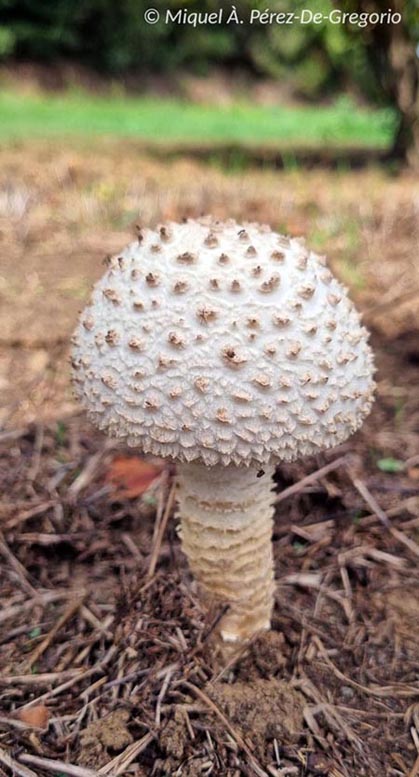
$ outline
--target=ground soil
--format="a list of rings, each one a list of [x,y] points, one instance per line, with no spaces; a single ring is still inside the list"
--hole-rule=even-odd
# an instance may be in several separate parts
[[[97,774],[168,775],[269,775],[285,777],[416,777],[419,773],[419,465],[418,184],[409,174],[392,177],[380,169],[351,173],[321,171],[277,173],[240,171],[228,174],[184,159],[163,163],[140,157],[134,144],[98,143],[94,155],[88,146],[21,145],[1,151],[0,215],[1,219],[0,312],[2,414],[0,512],[0,774],[10,775]],[[119,249],[132,234],[133,225],[204,212],[261,220],[292,234],[307,234],[318,250],[328,249],[334,271],[348,283],[372,330],[378,370],[377,402],[363,429],[346,444],[324,456],[278,469],[277,492],[297,483],[296,493],[278,502],[274,538],[277,585],[273,629],[225,663],[216,645],[217,611],[207,614],[202,607],[179,546],[175,519],[170,519],[160,543],[159,531],[174,471],[156,466],[157,476],[146,493],[117,490],[109,476],[116,460],[134,457],[90,428],[71,398],[67,360],[69,336],[92,281],[102,272],[102,257]],[[340,465],[306,484],[301,478],[342,457]],[[384,472],[376,465],[385,458]]]

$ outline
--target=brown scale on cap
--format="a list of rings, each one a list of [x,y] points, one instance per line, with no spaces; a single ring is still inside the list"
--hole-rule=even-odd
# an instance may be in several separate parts
[[[266,374],[262,373],[260,373],[251,378],[251,382],[256,385],[262,388],[270,388],[272,385],[272,381],[270,377]]]
[[[102,383],[108,388],[112,390],[116,389],[118,385],[118,381],[116,377],[108,373],[105,373],[101,378]]]
[[[302,344],[298,341],[293,341],[295,342],[290,343],[287,349],[286,354],[288,358],[296,358],[299,354],[300,353],[302,348]]]
[[[171,399],[176,399],[182,396],[183,392],[182,387],[180,386],[175,386],[169,391],[169,395]],[[184,430],[186,430],[185,425],[184,426]]]
[[[238,233],[239,240],[243,242],[245,242],[249,241],[249,237],[248,233],[245,229],[241,229]]]
[[[305,385],[309,383],[313,380],[313,377],[311,373],[307,372],[300,376],[299,377],[299,381],[301,385]]]
[[[168,367],[173,365],[173,360],[163,354],[160,354],[157,360],[157,364],[159,369],[167,369]]]
[[[230,286],[230,290],[235,293],[239,293],[241,290],[241,286],[240,282],[236,279],[235,279],[231,282]]]
[[[256,329],[260,328],[260,320],[255,317],[251,317],[253,318],[248,318],[246,321],[246,325],[247,327],[252,329]]]
[[[230,417],[226,408],[221,407],[217,409],[215,416],[216,420],[220,422],[228,425],[232,423],[232,419]]]
[[[346,335],[346,339],[348,340],[351,345],[357,345],[360,341],[362,338],[362,333],[360,332],[356,333],[356,334],[349,332]]]
[[[150,248],[151,253],[161,253],[162,250],[161,245],[157,244],[153,244]]]
[[[138,224],[135,225],[135,230],[138,242],[139,243],[141,244],[143,242],[145,234],[144,231],[144,229]]]
[[[247,256],[253,257],[257,255],[257,253],[256,248],[252,245],[250,245],[247,249],[245,253],[246,253],[246,257]]]
[[[168,342],[173,346],[177,348],[182,348],[185,346],[185,342],[183,338],[179,333],[175,332],[170,332],[168,336]]]
[[[314,294],[315,290],[315,288],[313,284],[305,284],[299,288],[297,293],[302,297],[307,300],[311,298]]]
[[[320,278],[324,284],[329,285],[331,282],[333,278],[332,273],[328,270],[326,270],[320,274]]]
[[[197,260],[197,256],[195,253],[189,252],[185,252],[181,254],[180,254],[176,257],[176,261],[181,264],[190,265],[194,264]]]
[[[238,402],[244,403],[251,402],[253,397],[250,393],[245,391],[246,390],[237,390],[231,395],[232,399]]]
[[[303,309],[303,303],[299,300],[293,300],[292,302],[291,300],[290,306],[293,310],[297,311],[297,313]]]
[[[146,275],[145,280],[148,286],[153,287],[157,287],[160,283],[160,277],[159,275],[155,273],[150,272]]]
[[[217,278],[212,278],[211,280],[210,278],[209,285],[210,289],[215,291],[219,291],[220,288],[219,281]]]
[[[286,316],[282,315],[274,315],[272,318],[274,325],[281,328],[285,327],[290,324],[290,318]]]
[[[263,293],[270,293],[279,287],[280,281],[280,275],[272,275],[269,279],[265,281],[260,285],[259,290]]]
[[[118,333],[114,330],[108,330],[107,334],[105,336],[105,341],[108,345],[113,346],[114,346],[118,343],[119,339]]]
[[[322,358],[318,363],[320,367],[321,368],[327,371],[331,371],[332,370],[332,366],[331,361],[325,358]]]
[[[229,263],[230,261],[230,260],[229,256],[225,253],[221,253],[221,254],[218,259],[218,263],[222,265],[225,265]]]
[[[279,250],[274,250],[270,255],[272,260],[276,262],[283,263],[285,259],[285,254],[283,251]]]
[[[160,405],[157,400],[153,397],[154,398],[146,398],[144,401],[143,405],[144,409],[151,411],[158,410],[160,406]]]
[[[103,296],[115,305],[119,305],[121,304],[121,300],[119,295],[118,294],[115,290],[111,288],[108,288],[103,290]]]
[[[336,359],[337,363],[345,365],[352,361],[357,357],[354,353],[343,353],[339,355],[338,355]]]
[[[299,270],[303,271],[307,268],[308,258],[308,254],[306,250],[303,250],[299,252],[299,253],[296,260],[296,265]]]
[[[251,273],[253,277],[259,277],[262,273],[263,271],[261,266],[259,265],[254,267],[253,266]]]
[[[338,294],[332,294],[332,293],[327,295],[327,299],[330,305],[335,306],[337,306],[341,301],[342,297]]]
[[[185,281],[176,281],[173,287],[173,292],[176,294],[181,294],[185,293],[188,289],[189,288],[189,284]]]
[[[145,344],[144,346],[144,341],[139,338],[135,336],[128,341],[128,344],[129,348],[135,351],[140,351],[144,350]]]
[[[299,422],[300,423],[305,426],[310,426],[314,424],[315,420],[309,416],[304,416],[306,415],[299,414],[298,418]]]
[[[201,323],[206,324],[213,321],[217,318],[217,311],[211,308],[207,307],[199,307],[196,312],[196,316]]]
[[[87,316],[87,317],[83,319],[82,324],[84,328],[88,331],[91,331],[94,327],[94,321],[93,317],[89,316]]]
[[[227,365],[235,368],[241,366],[247,362],[247,360],[243,355],[238,352],[235,346],[226,346],[222,348],[221,354],[223,359]]]
[[[203,377],[199,377],[195,379],[194,384],[197,389],[202,393],[206,393],[208,389],[210,384],[209,380]]]
[[[135,269],[132,270],[130,274],[131,274],[131,278],[134,280],[138,280],[141,278],[141,274],[140,270],[135,268]]]
[[[138,312],[140,312],[144,310],[144,304],[142,301],[138,300],[134,300],[132,304],[133,309]]]
[[[311,323],[302,328],[307,335],[313,336],[317,333],[318,329],[319,328],[315,325]]]
[[[172,231],[168,226],[164,225],[160,227],[159,231],[160,237],[163,242],[169,242],[172,238],[173,236]]]
[[[272,344],[269,344],[264,347],[264,352],[270,357],[276,356],[277,350],[276,346]]]
[[[210,248],[214,248],[218,246],[219,242],[217,236],[212,232],[210,232],[205,239],[204,242],[205,245]]]

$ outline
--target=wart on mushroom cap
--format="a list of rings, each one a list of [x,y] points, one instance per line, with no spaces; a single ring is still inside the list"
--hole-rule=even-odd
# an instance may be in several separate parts
[[[368,336],[344,288],[325,267],[325,259],[307,250],[301,240],[282,237],[264,226],[203,219],[141,231],[141,238],[112,260],[103,278],[96,284],[91,303],[76,332],[73,360],[75,389],[94,422],[103,429],[148,453],[180,461],[178,501],[181,509],[183,546],[204,589],[231,602],[231,613],[223,618],[222,631],[226,639],[240,639],[269,624],[272,601],[272,566],[269,536],[272,519],[269,475],[275,462],[295,459],[341,443],[359,427],[371,408],[374,387],[372,354],[367,342]],[[219,552],[220,532],[231,539],[223,554]],[[204,465],[210,465],[217,478],[210,481]],[[256,481],[261,464],[268,474]],[[201,483],[200,495],[193,489],[193,481]],[[215,491],[226,498],[215,503]],[[222,467],[229,467],[228,477],[222,477]],[[260,516],[256,531],[254,515]]]

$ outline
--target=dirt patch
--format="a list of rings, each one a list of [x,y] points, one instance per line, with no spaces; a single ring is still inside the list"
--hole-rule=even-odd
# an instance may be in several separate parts
[[[272,678],[268,680],[260,679],[246,682],[242,681],[237,681],[232,685],[225,684],[213,687],[207,687],[208,695],[226,715],[244,739],[252,743],[254,749],[260,757],[264,756],[267,744],[274,739],[278,740],[282,746],[297,742],[301,735],[303,728],[303,712],[305,705],[305,698],[287,683],[278,679]]]
[[[130,713],[125,710],[118,710],[97,721],[90,723],[85,730],[80,731],[80,750],[79,763],[85,766],[90,766],[97,768],[101,766],[107,762],[112,751],[120,751],[132,742],[133,738],[127,728],[127,723],[130,718]]]

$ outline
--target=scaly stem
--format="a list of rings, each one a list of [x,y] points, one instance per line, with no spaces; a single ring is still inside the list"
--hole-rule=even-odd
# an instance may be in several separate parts
[[[200,463],[178,465],[177,497],[181,522],[180,529],[183,550],[188,558],[191,570],[201,587],[203,594],[210,599],[229,604],[229,609],[222,618],[220,627],[223,640],[230,642],[242,642],[261,630],[270,628],[274,586],[273,579],[272,533],[273,511],[272,479],[273,469],[269,468],[258,478],[258,467],[240,468],[233,465],[206,467]]]

